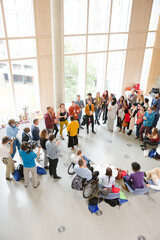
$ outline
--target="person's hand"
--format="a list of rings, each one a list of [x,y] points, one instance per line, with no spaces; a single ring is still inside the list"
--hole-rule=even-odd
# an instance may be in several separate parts
[[[18,127],[19,125],[19,123],[16,123],[15,126]]]
[[[81,108],[83,108],[83,105],[81,105]]]
[[[58,147],[60,144],[60,142],[58,141],[56,143]]]
[[[145,185],[147,189],[148,188],[151,186],[148,184]]]
[[[54,123],[58,123],[58,120],[57,117],[54,121]]]
[[[147,119],[144,115],[144,120],[148,120]]]

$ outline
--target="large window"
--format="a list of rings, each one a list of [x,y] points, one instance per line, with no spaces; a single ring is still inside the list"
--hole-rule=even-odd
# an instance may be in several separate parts
[[[0,3],[0,87],[0,102],[4,104],[0,104],[0,113],[1,117],[0,122],[2,122],[9,118],[17,116],[21,113],[23,113],[23,108],[28,106],[29,112],[39,109],[39,92],[37,76],[37,56],[36,49],[34,23],[33,4],[33,0],[2,0]]]

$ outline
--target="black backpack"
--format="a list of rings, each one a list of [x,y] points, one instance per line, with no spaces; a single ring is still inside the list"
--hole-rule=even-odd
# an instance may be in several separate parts
[[[119,199],[115,199],[109,200],[105,199],[105,202],[109,204],[110,206],[115,207],[116,205],[120,206],[120,204],[118,200]]]
[[[21,164],[19,164],[17,168],[18,172],[19,170],[20,178],[24,178],[23,169],[23,165]]]

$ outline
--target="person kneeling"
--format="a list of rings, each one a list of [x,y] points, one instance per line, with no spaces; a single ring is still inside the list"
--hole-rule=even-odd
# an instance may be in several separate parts
[[[37,178],[37,169],[35,161],[39,156],[39,152],[40,154],[41,147],[39,147],[38,152],[36,155],[33,151],[30,151],[28,147],[28,143],[26,142],[25,142],[21,144],[21,146],[20,155],[22,159],[24,168],[23,170],[24,174],[24,183],[25,187],[28,187],[29,181],[29,172],[31,172],[33,180],[33,187],[36,188],[40,185],[40,183]]]
[[[99,174],[99,172],[97,171],[94,172],[93,170],[93,172],[87,168],[86,164],[84,163],[83,159],[80,158],[78,161],[78,164],[75,165],[74,170],[76,174],[77,175],[82,178],[88,180],[86,181],[90,181],[92,179],[96,179]]]
[[[128,174],[128,170],[125,172],[127,172],[127,176],[124,176],[123,179],[124,183],[127,183],[131,188],[135,189],[139,189],[144,188],[144,182],[143,180],[144,176],[144,172],[142,172],[140,171],[141,165],[136,162],[132,162],[131,167],[132,165],[132,169],[134,173],[133,173],[129,175]],[[126,186],[122,186],[125,190],[129,191],[127,187]]]
[[[79,127],[79,125],[78,121],[74,120],[74,116],[70,116],[70,119],[71,121],[67,127],[67,131],[69,136],[68,143],[68,148],[70,148],[71,146],[72,150],[74,150],[74,146],[77,145],[78,147],[78,139],[77,135]]]

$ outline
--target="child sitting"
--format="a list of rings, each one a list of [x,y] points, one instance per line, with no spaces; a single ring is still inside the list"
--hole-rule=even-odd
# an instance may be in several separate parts
[[[144,184],[143,180],[144,176],[144,172],[141,172],[140,169],[141,168],[140,164],[139,164],[136,162],[132,162],[131,167],[132,165],[132,169],[134,173],[133,173],[129,175],[128,174],[128,170],[125,172],[127,172],[127,176],[124,176],[123,179],[124,183],[127,183],[131,188],[136,189],[144,188]],[[127,187],[126,186],[122,186],[125,190],[129,191]]]
[[[84,160],[85,163],[86,161],[86,166],[89,167],[87,166],[91,167],[89,166],[94,164],[94,163],[84,155],[82,154],[82,150],[78,149],[76,153],[77,154],[72,154],[71,157],[72,162],[75,164],[77,164],[79,159],[80,159],[80,158]]]

